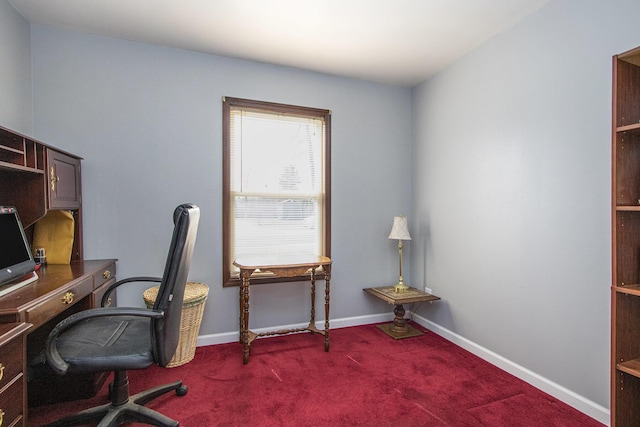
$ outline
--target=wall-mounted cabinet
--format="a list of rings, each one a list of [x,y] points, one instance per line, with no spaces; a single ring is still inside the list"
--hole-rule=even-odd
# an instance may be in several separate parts
[[[612,190],[612,267],[611,328],[612,332],[611,359],[611,427],[639,426],[640,416],[640,47],[613,57]]]

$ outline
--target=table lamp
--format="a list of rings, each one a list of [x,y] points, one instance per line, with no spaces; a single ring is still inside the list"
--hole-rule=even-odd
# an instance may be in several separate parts
[[[410,287],[403,283],[402,268],[402,256],[403,240],[412,240],[408,230],[407,218],[403,216],[395,216],[391,232],[388,239],[398,239],[399,261],[399,278],[398,282],[394,287],[394,291],[398,293],[403,293]]]

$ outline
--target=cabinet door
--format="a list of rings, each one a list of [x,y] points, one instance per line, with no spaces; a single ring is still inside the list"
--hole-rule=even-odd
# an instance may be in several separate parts
[[[80,159],[48,148],[47,154],[48,164],[47,172],[49,209],[78,209],[81,204],[81,186]]]

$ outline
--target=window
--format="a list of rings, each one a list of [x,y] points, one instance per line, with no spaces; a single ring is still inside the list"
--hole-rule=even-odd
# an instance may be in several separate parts
[[[242,257],[294,253],[330,256],[330,111],[319,109],[225,97],[223,104],[223,285],[239,285],[239,272],[232,262]],[[303,277],[277,278],[270,273],[258,273],[251,283],[304,280]]]

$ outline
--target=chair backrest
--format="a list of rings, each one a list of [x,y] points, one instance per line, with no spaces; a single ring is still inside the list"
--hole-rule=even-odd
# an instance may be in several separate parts
[[[200,212],[198,207],[192,204],[183,204],[176,208],[173,215],[174,229],[163,276],[153,309],[164,311],[165,317],[152,322],[152,339],[156,362],[163,367],[169,363],[177,348],[180,335],[180,327],[182,308],[185,288],[190,268],[191,260],[195,244]]]

